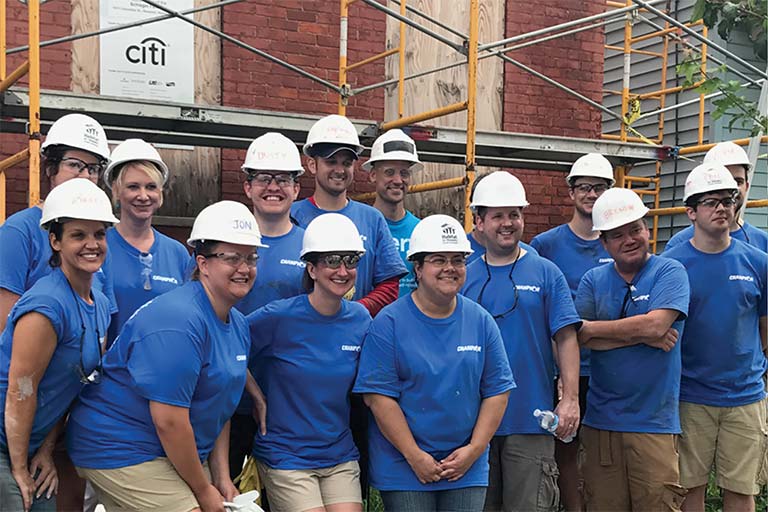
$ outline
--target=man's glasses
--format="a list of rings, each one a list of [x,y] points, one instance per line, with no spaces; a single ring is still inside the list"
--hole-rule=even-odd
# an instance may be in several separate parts
[[[205,258],[217,258],[227,265],[236,268],[240,267],[244,261],[249,267],[256,267],[258,259],[259,258],[257,253],[242,254],[237,252],[221,252],[219,253],[214,253],[205,255],[201,255]]]
[[[515,310],[519,301],[519,296],[516,284],[513,278],[513,273],[520,256],[520,250],[518,247],[518,254],[513,263],[508,274],[508,280],[510,281],[514,296],[512,306],[501,313],[495,314],[488,308],[483,305],[483,295],[485,290],[491,279],[490,269],[486,260],[484,260],[487,274],[487,278],[480,291],[478,296],[477,303],[479,304],[490,313],[495,320],[502,318]]]
[[[355,269],[359,264],[361,256],[357,254],[349,254],[345,255],[335,254],[325,254],[318,257],[318,263],[322,262],[327,267],[334,270],[339,268],[343,262],[347,269]]]
[[[389,178],[393,178],[397,174],[399,174],[400,178],[404,180],[410,179],[412,173],[410,169],[400,169],[399,171],[393,168],[385,168],[382,172],[385,177]]]
[[[466,256],[455,256],[449,259],[443,256],[434,256],[429,258],[425,258],[424,262],[439,268],[444,268],[450,264],[453,267],[457,269],[464,268],[466,265]]]
[[[727,209],[732,207],[736,204],[736,200],[732,197],[727,197],[725,198],[710,198],[699,200],[696,204],[703,207],[711,209],[715,209],[721,204]]]
[[[580,183],[582,184],[574,185],[571,189],[577,191],[582,194],[587,194],[593,191],[599,195],[605,192],[609,188],[608,185],[602,183],[594,184],[584,183]]]
[[[151,280],[153,257],[151,253],[139,253],[139,261],[142,266],[141,272],[141,276],[143,284],[143,289],[147,291],[152,290]]]
[[[88,174],[91,176],[98,176],[106,169],[102,163],[89,164],[77,158],[72,157],[62,158],[61,163],[66,169],[75,174],[80,174],[82,171],[87,169]]]
[[[295,182],[292,176],[283,174],[274,175],[269,173],[257,173],[249,175],[249,180],[259,186],[264,188],[268,187],[273,180],[281,188],[290,188]]]

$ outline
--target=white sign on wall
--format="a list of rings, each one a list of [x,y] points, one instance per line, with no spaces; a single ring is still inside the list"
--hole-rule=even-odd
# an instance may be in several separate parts
[[[194,26],[177,18],[100,35],[100,93],[104,95],[136,98],[179,103],[194,103]],[[100,0],[100,25],[101,29],[154,17],[165,13],[139,0]],[[194,0],[157,0],[160,4],[176,12],[194,8]]]

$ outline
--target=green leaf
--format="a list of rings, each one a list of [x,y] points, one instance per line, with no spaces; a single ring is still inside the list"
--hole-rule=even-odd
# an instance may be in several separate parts
[[[707,8],[707,0],[696,0],[692,13],[690,21],[693,22],[700,20],[703,16]]]

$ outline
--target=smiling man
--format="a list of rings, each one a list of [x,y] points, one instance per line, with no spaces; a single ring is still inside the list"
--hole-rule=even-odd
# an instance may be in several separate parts
[[[691,304],[682,341],[682,375],[680,393],[680,410],[682,433],[679,441],[681,484],[690,490],[682,508],[687,511],[703,510],[707,482],[713,463],[716,471],[716,483],[723,491],[724,511],[749,511],[755,509],[754,497],[758,492],[766,432],[766,404],[763,377],[767,364],[763,351],[766,347],[768,255],[755,247],[734,238],[731,233],[739,185],[727,168],[721,165],[706,163],[692,170],[686,181],[684,197],[686,212],[693,225],[694,233],[692,239],[664,252],[664,256],[680,261],[686,267],[691,287]]]
[[[675,438],[680,432],[678,405],[681,367],[680,346],[677,342],[688,310],[689,286],[685,268],[676,261],[649,254],[649,233],[644,217],[649,210],[634,191],[618,188],[606,191],[595,202],[592,213],[594,229],[600,231],[600,239],[614,263],[593,268],[584,275],[577,291],[576,306],[584,322],[579,332],[579,342],[591,350],[591,375],[581,439],[584,450],[582,470],[585,482],[584,494],[586,511],[612,511],[679,510],[685,490],[679,485],[678,461]]]
[[[412,263],[407,260],[407,255],[411,234],[419,219],[404,208],[404,200],[411,182],[412,173],[420,171],[423,167],[418,158],[415,142],[407,135],[399,129],[393,129],[378,137],[373,145],[370,159],[361,166],[363,170],[370,171],[370,179],[375,185],[376,198],[373,206],[383,214],[392,235],[393,241],[408,271],[408,275],[400,279],[399,297],[410,293],[416,286]]]

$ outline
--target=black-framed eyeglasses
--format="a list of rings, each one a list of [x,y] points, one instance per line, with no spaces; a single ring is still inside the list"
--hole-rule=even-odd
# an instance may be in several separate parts
[[[96,366],[88,375],[85,370],[84,352],[86,329],[84,316],[80,305],[79,298],[70,284],[69,285],[77,307],[81,322],[81,332],[79,340],[79,362],[75,369],[81,384],[96,384],[100,383],[103,368],[102,363],[102,347],[101,343],[102,335],[99,328],[97,316],[94,313],[94,322],[96,333],[96,353],[98,354]]]
[[[513,302],[511,307],[501,313],[495,314],[488,308],[483,305],[483,298],[484,292],[491,279],[491,273],[487,261],[483,258],[487,274],[486,280],[479,292],[477,302],[490,313],[494,319],[500,319],[514,311],[518,305],[519,301],[519,295],[516,284],[513,277],[513,273],[520,256],[520,248],[518,248],[518,253],[511,267],[508,275],[508,279],[511,283],[514,296]]]
[[[356,269],[362,257],[358,254],[347,254],[343,255],[339,254],[326,254],[319,256],[318,263],[322,262],[327,267],[334,270],[340,268],[342,261],[347,269]]]
[[[201,255],[205,258],[215,258],[219,259],[224,263],[229,266],[236,268],[240,267],[244,261],[249,267],[256,267],[259,257],[256,252],[245,254],[234,252],[221,252],[217,253],[213,253],[205,255]]]
[[[151,253],[140,253],[138,258],[140,263],[142,266],[141,273],[140,273],[143,285],[143,290],[149,291],[152,289],[151,278],[152,271],[153,257]]]
[[[727,209],[733,207],[736,203],[736,199],[732,197],[727,197],[723,198],[708,198],[697,201],[696,205],[711,209],[715,209],[721,204]]]
[[[603,193],[609,189],[608,185],[603,183],[592,184],[586,183],[581,183],[571,187],[573,190],[583,194],[587,194],[593,191],[599,195]]]
[[[249,174],[249,180],[253,183],[264,188],[268,187],[273,180],[281,188],[288,188],[294,184],[295,182],[294,178],[290,175],[284,174],[258,173]]]
[[[451,258],[450,259],[440,255],[436,255],[424,259],[425,263],[428,263],[436,267],[441,269],[446,267],[449,265],[457,269],[466,267],[466,256],[462,255],[458,255]]]
[[[91,176],[99,176],[104,171],[105,167],[103,163],[99,163],[89,164],[75,157],[62,158],[61,163],[67,167],[73,172],[78,174],[87,169],[88,174]]]

